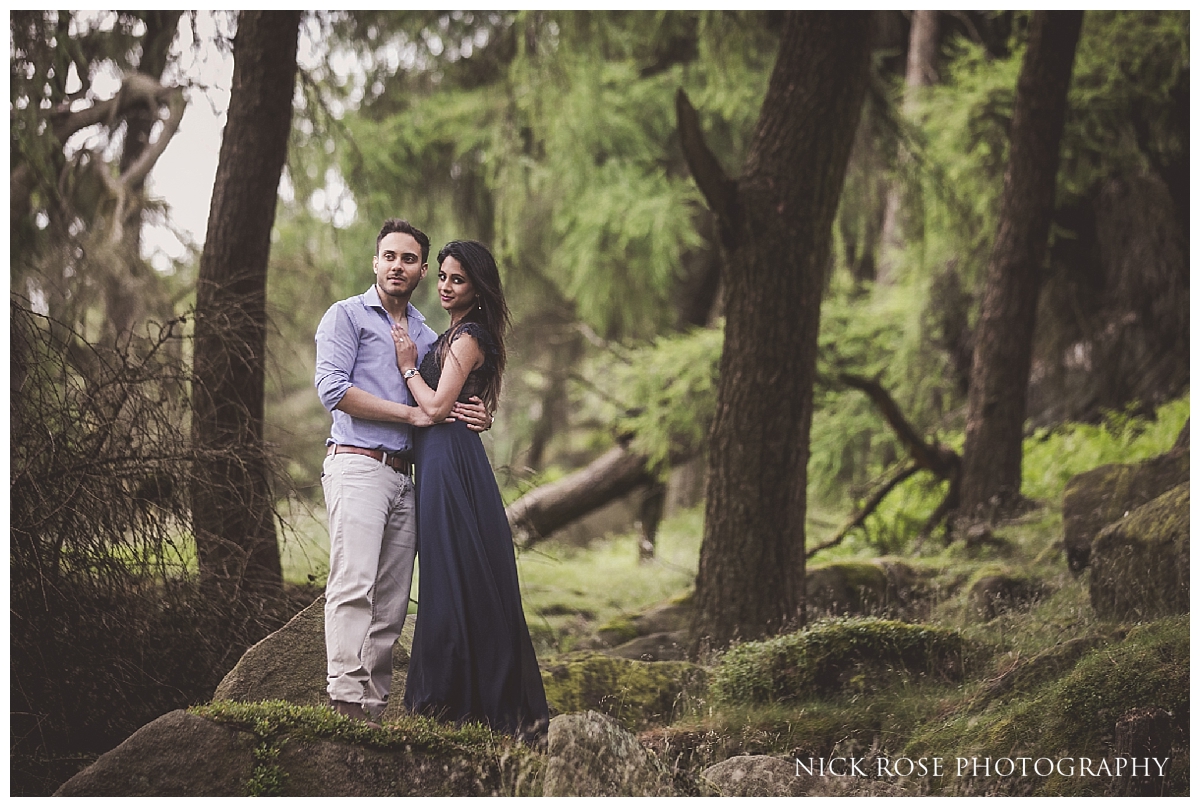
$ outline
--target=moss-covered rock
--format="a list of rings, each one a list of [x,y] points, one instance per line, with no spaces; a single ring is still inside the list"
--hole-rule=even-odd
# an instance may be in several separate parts
[[[810,620],[833,616],[886,616],[894,618],[910,618],[926,596],[926,576],[905,562],[891,559],[881,558],[867,561],[843,561],[810,566],[806,571],[807,610]]]
[[[611,647],[620,645],[639,637],[639,631],[632,618],[627,616],[621,616],[609,620],[597,629],[597,635],[603,645]]]
[[[220,683],[214,692],[213,700],[252,703],[275,700],[282,700],[297,705],[320,706],[327,703],[327,677],[324,626],[325,597],[321,596],[282,627],[250,648]],[[401,636],[393,650],[393,675],[391,692],[396,694],[381,717],[384,721],[397,718],[404,712],[400,702],[404,689],[415,619],[411,614],[407,619]]]
[[[223,702],[170,713],[146,726],[65,784],[58,794],[74,796],[216,796],[283,795],[302,796],[535,795],[540,792],[541,756],[512,740],[477,726],[453,727],[418,717],[406,717],[378,731],[327,710],[275,701],[255,704]]]
[[[377,730],[323,708],[301,707],[279,701],[252,704],[220,702],[192,709],[192,713],[223,725],[252,732],[258,737],[257,764],[247,788],[249,795],[328,796],[346,795],[381,796],[422,796],[537,795],[540,791],[541,756],[511,738],[474,724],[443,724],[425,717],[405,715]]]
[[[1189,455],[1185,445],[1167,453],[1136,464],[1113,464],[1101,466],[1070,479],[1065,487],[1062,506],[1063,516],[1064,543],[1069,569],[1078,573],[1088,566],[1094,540],[1104,528],[1171,489],[1188,481],[1190,472]]]
[[[961,679],[964,642],[958,633],[944,628],[875,618],[833,619],[798,632],[733,647],[722,657],[712,676],[710,694],[721,703],[763,703],[792,701],[849,690],[874,690],[902,681],[924,678],[955,680]]]
[[[1127,517],[1101,531],[1093,544],[1089,584],[1091,603],[1097,614],[1103,618],[1124,620],[1145,619],[1189,611],[1190,561],[1190,493],[1188,484],[1183,484],[1134,511]]]
[[[591,709],[613,717],[631,731],[652,725],[668,723],[688,694],[703,691],[705,678],[704,669],[687,662],[643,662],[590,652],[581,652],[564,656],[543,665],[542,676],[549,705],[558,713],[581,712]]]
[[[1117,720],[1135,708],[1156,707],[1169,711],[1176,726],[1175,763],[1166,790],[1169,795],[1187,795],[1186,765],[1190,704],[1190,630],[1187,616],[1174,616],[1130,629],[1122,640],[1096,645],[1063,674],[1044,681],[1028,681],[1029,688],[1009,693],[1013,696],[992,704],[981,713],[973,709],[920,725],[901,753],[911,758],[939,756],[946,758],[1086,758],[1096,761],[1111,757]],[[1047,776],[1035,776],[1031,770],[1027,776],[967,776],[925,780],[925,786],[943,795],[1017,795],[1065,796],[1105,795],[1110,783],[1109,777],[1069,776],[1055,772]]]

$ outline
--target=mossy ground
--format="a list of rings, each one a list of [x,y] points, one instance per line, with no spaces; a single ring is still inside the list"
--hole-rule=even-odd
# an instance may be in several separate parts
[[[686,662],[668,662],[646,663],[594,653],[583,652],[560,657],[542,662],[543,678],[548,702],[555,711],[562,713],[580,712],[592,709],[608,714],[630,730],[638,730],[653,724],[668,723],[681,706],[684,698],[702,691],[705,685],[704,669]]]

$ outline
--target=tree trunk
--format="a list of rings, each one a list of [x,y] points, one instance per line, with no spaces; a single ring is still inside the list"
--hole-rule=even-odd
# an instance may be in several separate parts
[[[655,558],[658,526],[661,522],[664,513],[667,493],[667,487],[665,483],[655,482],[644,490],[638,510],[638,520],[640,536],[639,541],[639,562],[647,562]]]
[[[1010,139],[1010,155],[1004,183],[997,234],[989,260],[986,289],[976,336],[969,393],[961,491],[961,514],[973,519],[985,507],[1003,510],[1019,502],[1022,441],[1037,303],[1049,228],[1054,209],[1056,178],[1068,91],[1083,11],[1045,12],[1033,12],[1027,49],[1018,82]]]
[[[270,238],[291,122],[300,12],[242,11],[234,44],[235,63],[228,119],[221,147],[197,289],[193,433],[197,451],[196,472],[193,489],[193,523],[202,578],[231,591],[263,592],[278,589],[282,581],[279,549],[276,541],[268,459],[263,439],[264,372],[266,327],[265,294]]]
[[[936,64],[939,21],[938,11],[912,11],[905,79],[905,88],[901,111],[905,115],[912,114],[919,90],[934,85],[938,79]],[[881,252],[877,282],[887,285],[893,283],[896,267],[895,252],[903,247],[906,238],[903,181],[897,177],[891,183],[888,192],[881,238]],[[897,158],[899,163],[897,173],[902,175],[911,157],[902,144]]]
[[[116,211],[123,216],[121,253],[123,260],[114,262],[104,281],[106,313],[108,334],[117,341],[127,341],[146,312],[148,295],[157,278],[141,261],[141,237],[144,206],[142,196],[145,179],[132,183],[130,203],[126,211]],[[141,41],[142,56],[137,71],[160,83],[168,62],[170,47],[174,40],[182,11],[147,11],[145,15],[146,32]],[[153,128],[158,119],[158,108],[149,104],[134,108],[126,118],[126,128],[119,168],[122,175],[129,171],[148,148]]]
[[[775,66],[741,179],[728,181],[699,135],[696,113],[681,92],[677,99],[681,138],[692,174],[719,221],[724,258],[723,297],[726,322],[715,419],[710,434],[705,530],[697,579],[692,653],[724,647],[736,639],[755,639],[803,622],[804,606],[806,486],[820,302],[831,245],[831,230],[868,78],[870,14],[857,12],[786,12]]]

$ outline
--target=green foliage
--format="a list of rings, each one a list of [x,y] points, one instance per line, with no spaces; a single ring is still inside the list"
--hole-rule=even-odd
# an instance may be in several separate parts
[[[896,680],[929,675],[954,679],[961,675],[964,644],[957,632],[934,626],[924,626],[874,618],[838,618],[820,622],[808,629],[758,642],[750,642],[733,647],[722,657],[712,679],[710,692],[716,701],[726,703],[762,703],[804,700],[819,695],[828,695],[844,688],[878,688]]]
[[[1103,421],[1097,424],[1069,423],[1050,429],[1039,429],[1025,441],[1022,465],[1022,492],[1027,496],[1044,501],[1059,501],[1067,482],[1073,476],[1101,465],[1112,463],[1130,463],[1162,454],[1172,447],[1190,415],[1190,393],[1159,408],[1152,417],[1137,415],[1138,407],[1135,402],[1121,411],[1105,413]]]
[[[610,379],[611,391],[619,402],[616,422],[619,430],[634,433],[631,449],[647,455],[651,468],[664,472],[669,469],[671,457],[694,455],[702,447],[715,413],[717,392],[716,383],[723,341],[723,327],[714,327],[657,339],[651,344],[632,351],[621,361],[609,358],[598,372],[599,377]]]
[[[922,241],[905,252],[910,271],[928,271],[953,262],[958,272],[974,283],[982,282],[998,213],[998,205],[1008,153],[1008,133],[1023,47],[1016,48],[1007,58],[995,59],[981,45],[964,40],[955,40],[953,56],[941,70],[943,82],[927,89],[917,106],[916,118],[919,128],[919,159],[927,187],[922,189],[923,210]]]
[[[275,796],[282,795],[282,789],[288,774],[276,764],[278,759],[280,747],[269,742],[265,742],[255,747],[253,754],[255,760],[250,779],[247,785],[247,795],[254,797]]]
[[[926,346],[923,318],[923,291],[915,284],[855,291],[844,274],[835,279],[829,296],[823,304],[819,348],[819,379],[814,398],[814,416],[810,441],[809,494],[815,500],[842,505],[858,498],[902,456],[903,449],[869,397],[842,384],[836,376],[843,372],[876,380],[893,397],[910,423],[929,439],[935,438],[945,409],[956,397],[944,357]]]
[[[1086,13],[1073,72],[1059,183],[1061,193],[1080,196],[1117,169],[1135,174],[1148,164],[1164,169],[1185,160],[1189,147],[1179,123],[1187,115],[1189,86],[1190,14],[1183,10],[1115,11],[1092,10]]]

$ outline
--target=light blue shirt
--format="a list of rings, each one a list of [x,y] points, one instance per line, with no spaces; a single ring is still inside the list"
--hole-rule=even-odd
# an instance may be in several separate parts
[[[316,365],[315,384],[322,403],[333,416],[332,434],[326,442],[394,452],[412,449],[411,425],[355,418],[335,408],[352,385],[378,397],[411,406],[414,402],[397,367],[394,343],[391,334],[392,319],[380,303],[377,287],[373,284],[365,293],[337,302],[327,310],[316,331]],[[438,338],[412,303],[407,306],[408,330],[418,349],[418,363]]]

